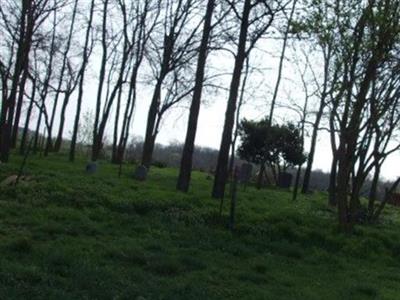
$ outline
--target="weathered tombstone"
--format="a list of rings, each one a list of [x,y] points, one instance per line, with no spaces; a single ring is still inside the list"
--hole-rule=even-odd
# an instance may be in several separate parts
[[[242,183],[246,184],[247,183],[250,181],[252,175],[253,165],[248,163],[243,163],[245,164],[242,164],[240,169],[239,176],[239,182]]]
[[[92,174],[96,172],[97,172],[98,166],[96,162],[91,162],[87,164],[86,167],[86,172]]]
[[[281,188],[290,188],[291,186],[293,175],[289,173],[285,172],[281,172],[283,173],[279,174],[278,181],[278,186]]]
[[[146,167],[142,165],[139,165],[136,169],[134,174],[134,178],[137,180],[141,181],[145,181],[146,180],[148,171]]]

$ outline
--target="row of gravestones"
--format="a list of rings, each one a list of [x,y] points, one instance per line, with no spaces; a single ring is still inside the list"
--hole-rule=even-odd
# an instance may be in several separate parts
[[[252,177],[253,168],[253,164],[245,163],[241,165],[239,172],[238,181],[242,184],[248,184]],[[284,188],[290,188],[292,180],[292,174],[288,173],[281,173],[278,179],[278,186]],[[145,181],[148,173],[148,169],[143,165],[139,165],[136,169],[134,173],[134,178],[139,181]],[[97,172],[98,166],[96,162],[89,162],[86,167],[86,172],[91,174]]]

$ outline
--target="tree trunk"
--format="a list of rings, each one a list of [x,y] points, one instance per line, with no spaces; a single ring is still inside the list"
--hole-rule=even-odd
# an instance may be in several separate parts
[[[313,164],[314,157],[316,148],[319,125],[322,118],[323,110],[325,105],[324,100],[321,100],[319,110],[317,114],[315,122],[313,125],[313,129],[311,141],[310,150],[307,160],[307,165],[305,170],[302,188],[302,192],[303,194],[307,193],[309,189],[309,185],[311,177],[311,173]]]
[[[161,93],[161,89],[162,79],[158,79],[153,95],[151,104],[149,109],[147,121],[145,140],[144,139],[141,164],[148,168],[149,168],[151,164],[155,141],[155,137],[154,128],[156,124],[156,119],[160,101]]]
[[[82,103],[83,92],[84,76],[86,68],[88,62],[88,58],[89,54],[88,55],[89,38],[92,25],[94,8],[95,4],[95,0],[92,0],[91,4],[89,20],[88,26],[86,32],[85,43],[83,51],[83,60],[80,72],[79,89],[78,93],[76,113],[75,118],[72,137],[71,142],[69,154],[69,161],[73,162],[75,160],[76,144],[79,126],[79,122]]]
[[[62,64],[59,77],[60,76],[56,93],[53,106],[49,127],[49,132],[46,143],[45,152],[45,157],[51,149],[54,151],[57,149],[57,153],[59,151],[61,144],[57,137],[56,143],[59,142],[58,148],[57,148],[55,144],[53,148],[52,141],[52,131],[54,123],[56,112],[58,101],[61,91],[63,80],[64,75],[67,64],[67,60],[69,51],[70,50],[73,33],[75,22],[76,14],[77,12],[78,0],[75,0],[72,15],[67,42],[63,55]],[[65,107],[66,105],[64,101],[62,108],[65,114]],[[60,128],[64,126],[64,124],[60,124]],[[67,90],[66,93],[70,93]]]
[[[246,60],[246,64],[244,76],[242,83],[239,99],[239,101],[236,113],[235,120],[235,128],[232,141],[231,150],[231,155],[229,165],[228,174],[233,174],[234,169],[235,157],[236,143],[238,136],[238,132],[240,124],[240,113],[242,105],[244,101],[245,88],[246,86],[247,80],[249,73],[249,57],[247,57]]]
[[[36,87],[36,79],[33,79],[32,85],[32,89],[31,100],[29,104],[28,109],[26,116],[25,123],[24,127],[20,144],[20,148],[19,153],[22,155],[24,155],[26,151],[27,138],[28,138],[29,125],[32,111],[34,102],[35,101]]]
[[[12,132],[11,143],[11,147],[14,148],[16,147],[17,143],[21,113],[22,109],[25,90],[26,81],[28,76],[29,71],[27,65],[24,69],[21,80],[19,90],[17,105],[15,116],[14,124]]]
[[[118,163],[121,163],[124,157],[127,142],[129,135],[129,131],[135,106],[136,98],[136,88],[137,72],[139,68],[139,64],[137,64],[132,72],[128,96],[128,101],[125,109],[123,121],[122,128],[119,139],[117,150],[117,157],[116,159]]]
[[[301,169],[302,165],[299,165],[297,169],[296,175],[295,182],[293,190],[293,195],[292,197],[293,201],[297,200],[298,191],[300,182]]]
[[[240,83],[241,74],[245,58],[246,58],[246,44],[249,21],[249,16],[251,8],[251,0],[245,0],[241,22],[239,41],[237,53],[235,60],[235,64],[231,82],[227,108],[225,116],[225,120],[217,164],[212,194],[212,198],[223,198],[225,190],[225,186],[227,178],[227,173],[229,154],[229,150],[231,142],[236,108],[236,103],[238,96],[238,91]]]
[[[14,111],[15,107],[18,88],[19,87],[24,89],[24,87],[20,87],[20,76],[24,68],[27,68],[33,32],[34,22],[34,18],[32,8],[32,1],[28,0],[22,0],[21,20],[20,27],[14,72],[12,78],[10,93],[7,99],[5,99],[2,108],[0,122],[0,161],[8,163],[11,146],[11,133],[14,115]]]
[[[60,117],[60,121],[59,128],[56,140],[54,146],[54,152],[59,152],[61,148],[63,139],[63,134],[65,123],[65,117],[67,105],[68,105],[71,94],[68,91],[65,95],[61,110]]]
[[[42,119],[43,111],[43,102],[41,106],[41,107],[37,108],[39,109],[39,113],[37,122],[35,132],[35,134],[33,146],[33,151],[31,151],[35,154],[37,153],[40,139],[40,127]]]
[[[291,21],[293,18],[294,13],[297,2],[297,0],[293,0],[292,5],[292,7],[289,18],[287,22],[287,27],[284,34],[283,40],[283,44],[279,61],[277,80],[276,81],[273,96],[272,98],[270,112],[268,120],[268,125],[271,126],[272,124],[274,111],[275,107],[281,80],[282,76],[283,65],[285,56],[288,38],[291,27]]]
[[[349,183],[350,165],[349,167],[350,162],[347,158],[346,148],[345,150],[344,142],[341,142],[338,151],[338,165],[337,182],[335,194],[338,206],[339,225],[342,231],[348,232],[352,230],[351,224],[349,224],[348,215],[349,214],[348,199]]]
[[[371,222],[375,211],[375,204],[377,196],[377,191],[379,180],[380,171],[380,167],[379,164],[376,164],[375,166],[375,170],[369,194],[368,209],[368,220]]]
[[[330,206],[335,206],[337,205],[336,196],[336,183],[337,175],[336,177],[337,171],[337,157],[335,153],[332,161],[330,173],[329,182],[328,192],[329,194],[329,201],[328,201]]]
[[[117,142],[118,144],[118,124],[120,116],[121,103],[122,87],[119,91],[117,103],[115,118],[114,125],[113,145],[112,150],[112,157],[111,162],[115,164],[119,164],[122,160],[121,161],[119,160],[118,149]]]
[[[191,177],[192,164],[195,139],[197,128],[203,86],[205,65],[206,65],[207,54],[209,38],[211,30],[211,25],[213,10],[214,10],[215,0],[208,0],[204,23],[203,32],[199,53],[196,74],[195,84],[193,97],[191,105],[185,142],[183,149],[178,180],[177,183],[177,189],[186,192],[188,191]]]
[[[102,99],[102,95],[105,76],[107,59],[107,45],[106,41],[107,37],[107,14],[108,0],[105,0],[103,4],[103,9],[102,14],[103,12],[102,23],[102,36],[101,40],[102,50],[102,57],[100,65],[100,69],[97,96],[95,114],[95,119],[93,129],[93,134],[92,155],[91,160],[95,162],[98,158],[102,145],[102,137],[99,132],[100,115]]]

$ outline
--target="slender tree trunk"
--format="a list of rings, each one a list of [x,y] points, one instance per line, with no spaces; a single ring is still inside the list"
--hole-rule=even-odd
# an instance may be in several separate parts
[[[155,134],[154,129],[156,122],[157,114],[159,106],[161,94],[161,86],[162,82],[160,78],[156,85],[149,110],[148,114],[145,139],[143,146],[142,159],[141,164],[149,168],[151,164],[155,141]]]
[[[349,221],[348,193],[349,189],[349,175],[351,170],[349,165],[350,161],[347,159],[348,155],[344,147],[344,142],[341,142],[338,151],[338,168],[336,190],[335,195],[337,202],[338,206],[338,210],[339,224],[342,230],[343,231],[347,232],[352,230],[352,227]]]
[[[16,147],[17,143],[21,113],[22,109],[25,90],[26,81],[28,77],[29,69],[28,71],[28,66],[25,66],[23,71],[21,80],[20,84],[16,110],[14,124],[12,132],[11,143],[11,147],[14,148]]]
[[[314,158],[317,142],[317,138],[320,124],[326,103],[329,75],[330,70],[331,52],[332,51],[330,46],[323,50],[324,56],[324,71],[323,88],[321,92],[321,97],[319,107],[313,127],[310,149],[307,161],[307,165],[305,170],[302,189],[302,193],[306,193],[308,192]]]
[[[301,170],[302,165],[299,165],[296,172],[295,182],[293,190],[293,194],[292,198],[294,202],[297,198],[299,186],[300,182]]]
[[[38,118],[35,131],[35,134],[33,146],[33,153],[35,154],[37,153],[40,139],[40,128],[42,120],[43,110],[43,102],[42,104],[39,108],[38,106],[39,112]]]
[[[203,34],[200,47],[196,73],[194,92],[189,115],[187,131],[181,159],[179,175],[177,183],[177,189],[186,192],[188,191],[191,177],[192,164],[195,139],[197,128],[203,86],[205,65],[206,65],[207,54],[209,38],[210,37],[212,16],[215,4],[215,0],[208,0],[203,30]]]
[[[121,104],[122,88],[119,91],[117,103],[115,118],[114,125],[113,145],[112,150],[112,160],[111,158],[112,163],[117,164],[121,163],[120,162],[118,158],[118,145],[117,147],[118,139],[118,126],[120,115]]]
[[[32,84],[32,92],[31,97],[26,116],[25,123],[21,139],[19,154],[23,155],[26,153],[26,146],[28,138],[29,125],[33,107],[35,99],[36,91],[36,80],[34,77]]]
[[[271,104],[269,117],[268,122],[269,126],[273,125],[272,124],[274,111],[275,107],[281,80],[282,76],[283,65],[285,57],[286,50],[288,38],[291,26],[291,21],[293,18],[294,13],[297,2],[297,0],[293,0],[292,5],[292,7],[287,25],[287,27],[285,31],[283,40],[283,44],[280,57],[278,69],[278,73],[276,82],[272,99]]]
[[[238,91],[240,83],[240,79],[243,66],[246,55],[246,44],[249,22],[249,18],[251,7],[251,0],[245,0],[241,22],[241,24],[237,54],[235,60],[235,64],[231,82],[227,108],[225,116],[225,120],[221,142],[218,158],[212,194],[212,198],[223,198],[225,190],[225,186],[227,179],[227,174],[229,155],[229,150],[231,143],[233,126],[235,117],[236,103],[238,96]]]
[[[45,157],[50,150],[56,151],[56,147],[52,148],[53,147],[52,142],[52,131],[54,123],[56,112],[58,101],[61,91],[63,80],[64,75],[67,64],[68,55],[71,45],[73,34],[74,29],[78,3],[79,0],[75,0],[73,9],[72,13],[72,17],[69,29],[69,32],[66,46],[63,55],[62,64],[59,77],[58,85],[54,101],[50,122],[49,127],[49,132],[46,143],[45,152]],[[65,112],[65,108],[66,104],[64,102],[63,104],[64,114]],[[60,150],[61,142],[57,148],[57,152]],[[64,124],[60,124],[60,128],[64,126]],[[58,142],[58,135],[56,140]],[[65,97],[64,100],[69,98]]]
[[[152,99],[149,109],[148,113],[146,129],[144,144],[143,143],[142,159],[141,164],[148,168],[150,167],[152,161],[152,157],[155,143],[156,132],[155,130],[157,115],[159,111],[161,99],[161,90],[162,84],[170,69],[169,65],[170,65],[174,47],[175,40],[174,33],[171,31],[169,35],[165,35],[164,40],[164,48],[162,58],[161,69],[160,74],[157,80]],[[171,30],[173,31],[173,27]]]
[[[57,137],[54,146],[54,152],[59,152],[61,148],[63,140],[63,135],[65,123],[65,116],[67,107],[71,95],[68,91],[65,95],[62,106],[60,116],[60,122]]]
[[[83,87],[86,67],[88,62],[89,55],[88,53],[89,39],[92,26],[93,15],[95,3],[95,0],[92,0],[91,4],[89,20],[88,26],[86,32],[85,43],[83,51],[83,60],[80,72],[79,89],[78,93],[76,113],[75,118],[72,137],[71,142],[69,154],[69,159],[72,163],[75,160],[76,144],[79,126],[79,122],[82,102],[83,92]]]
[[[102,138],[99,134],[100,129],[99,128],[102,97],[103,88],[105,76],[107,59],[107,52],[108,54],[107,47],[107,14],[108,0],[105,0],[103,7],[102,30],[102,37],[101,41],[102,47],[102,56],[100,70],[98,88],[97,93],[97,97],[95,114],[95,118],[93,130],[92,160],[93,161],[97,161],[102,145]]]
[[[128,96],[128,100],[124,115],[122,128],[118,144],[117,155],[117,163],[121,163],[123,159],[129,134],[130,127],[135,106],[136,98],[136,88],[137,72],[140,64],[137,64],[132,72]]]
[[[10,92],[8,98],[3,102],[0,120],[0,161],[8,163],[11,146],[11,134],[18,87],[24,89],[24,87],[20,87],[20,76],[24,68],[26,68],[29,62],[29,55],[33,33],[34,19],[32,8],[32,2],[29,0],[23,0],[22,5],[19,37],[16,56],[16,60],[12,80]]]
[[[375,169],[373,178],[369,194],[368,209],[368,220],[371,222],[375,211],[375,204],[377,196],[377,191],[379,180],[380,172],[380,168],[379,164],[375,164]]]
[[[336,183],[337,175],[336,177],[337,171],[337,165],[338,161],[337,158],[337,154],[335,153],[332,160],[330,173],[329,182],[328,193],[329,191],[329,205],[331,206],[335,206],[337,205],[336,196]]]
[[[311,177],[311,174],[314,158],[317,143],[317,139],[320,122],[322,118],[323,110],[325,106],[325,100],[321,100],[319,109],[316,118],[315,122],[313,125],[313,129],[312,133],[310,149],[309,154],[307,160],[307,165],[305,170],[302,188],[302,192],[303,194],[307,193],[309,189],[309,185]]]
[[[55,55],[55,46],[57,21],[57,11],[54,11],[54,14],[52,36],[50,50],[49,54],[50,58],[47,67],[46,73],[46,77],[44,82],[42,91],[40,92],[40,96],[42,103],[42,111],[44,115],[45,120],[45,124],[47,131],[47,137],[51,138],[51,133],[52,125],[50,124],[46,108],[45,102],[47,98],[49,88],[51,79],[53,74],[53,63]],[[46,150],[43,155],[47,156],[48,152]],[[41,146],[41,155],[43,148],[41,144]],[[44,136],[43,134],[43,140],[44,138],[45,134]]]
[[[231,155],[229,165],[228,174],[233,174],[234,169],[235,157],[236,143],[238,136],[238,132],[240,124],[240,112],[244,101],[244,97],[246,85],[249,73],[249,57],[247,57],[246,60],[246,64],[244,76],[241,88],[238,105],[235,118],[235,128],[232,141],[231,150]]]

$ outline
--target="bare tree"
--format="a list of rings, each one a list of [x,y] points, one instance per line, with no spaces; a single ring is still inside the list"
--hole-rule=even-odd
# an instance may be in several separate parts
[[[14,9],[20,12],[18,18],[18,23],[13,30],[13,28],[9,28],[10,32],[17,28],[18,32],[16,38],[16,57],[13,70],[11,77],[11,86],[8,95],[2,95],[7,97],[3,98],[1,111],[0,124],[0,160],[6,163],[9,159],[9,155],[11,146],[11,133],[14,116],[15,105],[17,98],[18,88],[23,88],[20,84],[22,71],[28,66],[29,53],[33,36],[35,24],[38,20],[38,15],[45,7],[47,3],[45,0],[34,3],[28,0],[24,0],[21,7],[16,7],[7,2],[10,14]],[[3,19],[7,19],[7,12],[4,11],[3,3],[0,10]],[[5,21],[6,26],[10,25],[9,21]]]
[[[209,40],[212,28],[212,18],[215,4],[215,0],[208,0],[204,21],[202,38],[199,50],[194,90],[191,104],[187,130],[182,156],[177,184],[177,189],[186,192],[188,191],[192,167],[192,162],[194,149],[194,145],[200,108],[203,85]]]
[[[342,108],[339,124],[339,142],[337,150],[338,170],[336,184],[336,198],[338,203],[339,223],[342,229],[346,231],[351,231],[356,220],[359,203],[357,197],[351,196],[348,200],[348,195],[351,190],[349,186],[351,175],[354,170],[356,160],[361,157],[357,152],[361,134],[368,123],[366,116],[367,109],[371,102],[370,97],[373,84],[379,77],[385,66],[391,60],[392,52],[399,34],[399,28],[400,10],[398,1],[370,1],[362,8],[361,13],[353,30],[350,45],[344,44],[346,54],[342,81],[341,85],[344,92],[344,97],[340,97]]]
[[[62,60],[61,67],[59,73],[59,78],[55,93],[55,96],[52,111],[50,118],[48,129],[48,133],[45,150],[45,156],[53,148],[52,133],[55,119],[56,115],[56,111],[58,103],[59,98],[62,93],[62,86],[65,81],[64,75],[69,66],[68,56],[69,54],[72,42],[73,36],[78,5],[79,0],[75,0],[73,3],[72,14],[71,20],[69,28],[66,39],[66,44],[64,49],[62,52]],[[68,89],[63,92],[67,95],[73,93]],[[64,98],[64,104],[66,99],[68,104],[69,96]],[[57,146],[58,151],[61,145],[60,142]],[[65,109],[63,104],[63,114],[65,114]],[[60,121],[60,127],[64,127]],[[71,76],[65,76],[69,78]],[[61,121],[64,122],[63,118]]]
[[[292,24],[292,20],[294,16],[295,10],[296,10],[297,0],[293,0],[292,3],[292,7],[290,11],[286,27],[283,38],[283,43],[279,60],[278,72],[272,99],[271,104],[269,116],[269,126],[273,125],[272,124],[274,111],[275,110],[276,102],[282,77],[283,66],[285,58],[286,51],[287,45],[288,40]]]
[[[198,5],[198,1],[194,0],[184,0],[172,1],[168,0],[165,4],[164,13],[165,14],[161,33],[162,37],[162,46],[158,43],[161,41],[151,37],[151,45],[153,50],[148,58],[152,67],[155,78],[155,84],[153,94],[148,112],[147,122],[141,162],[144,166],[149,167],[151,163],[156,138],[162,115],[172,106],[189,95],[193,88],[186,89],[186,85],[177,85],[177,81],[183,84],[188,80],[183,80],[183,74],[193,75],[186,70],[191,68],[190,63],[195,56],[196,52],[197,44],[196,34],[199,26],[196,21],[194,13]],[[162,96],[162,90],[163,86],[167,86],[166,98],[161,106]]]
[[[90,5],[89,18],[87,26],[84,45],[82,54],[83,58],[81,66],[79,73],[79,83],[77,103],[76,113],[75,118],[72,136],[69,154],[69,160],[74,161],[75,159],[76,145],[78,133],[79,125],[80,114],[81,110],[83,93],[85,74],[86,68],[88,63],[90,52],[90,36],[92,29],[93,16],[94,12],[95,4],[95,0],[92,0]]]
[[[132,63],[130,74],[128,95],[122,120],[122,124],[118,141],[114,140],[113,151],[113,156],[112,161],[115,163],[120,163],[122,162],[128,139],[136,101],[137,89],[137,82],[139,70],[145,57],[145,51],[152,33],[157,24],[160,13],[160,1],[146,0],[142,6],[140,6],[139,2],[135,8],[135,14],[136,16],[133,21],[132,31],[134,34],[131,41],[136,43],[131,52],[131,58],[129,59]]]
[[[239,15],[238,11],[239,5],[233,2],[229,2],[240,21],[240,29],[237,49],[235,58],[234,69],[232,74],[227,107],[225,115],[225,119],[218,159],[213,187],[212,196],[215,198],[221,198],[224,196],[225,186],[228,175],[228,167],[229,153],[233,130],[238,93],[244,61],[254,47],[256,43],[265,33],[272,23],[277,12],[282,7],[275,2],[271,5],[269,1],[257,1],[245,0],[242,7],[242,13]],[[276,5],[277,7],[271,6]]]

